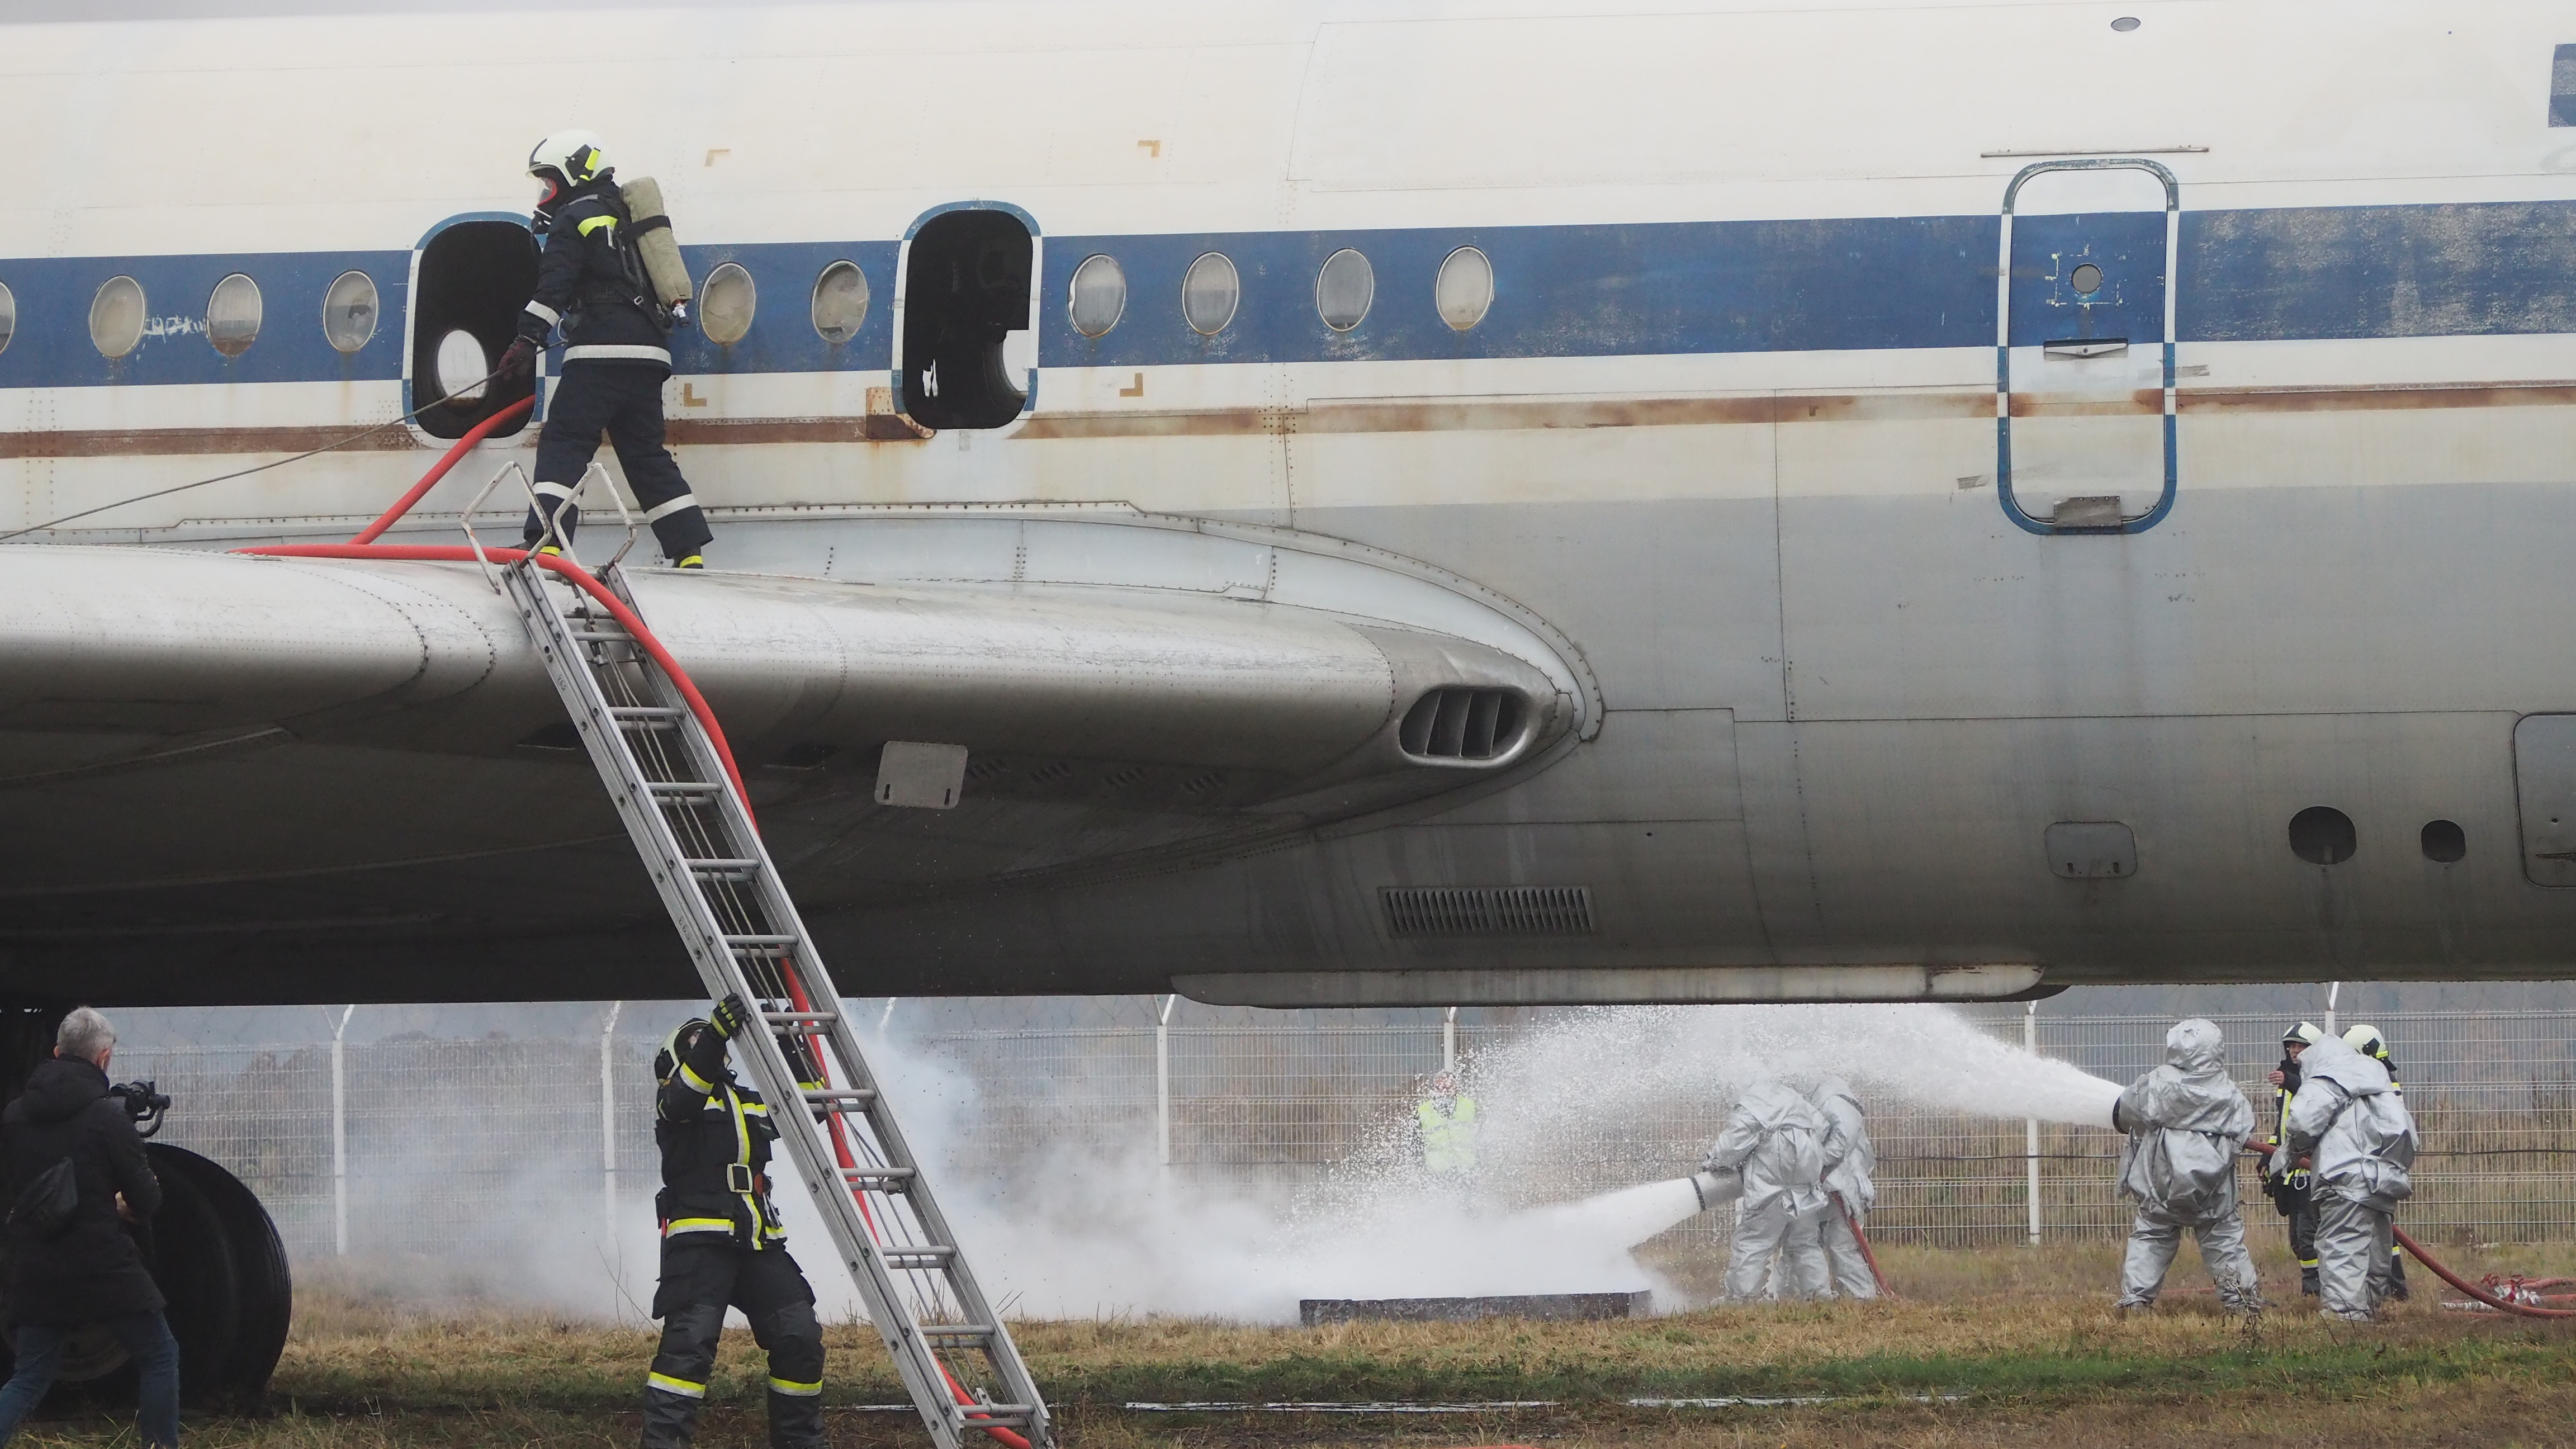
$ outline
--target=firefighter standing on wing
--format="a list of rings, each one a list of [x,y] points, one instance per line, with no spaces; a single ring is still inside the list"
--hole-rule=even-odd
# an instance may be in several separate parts
[[[808,1449],[825,1444],[820,1398],[825,1354],[811,1288],[785,1246],[766,1171],[777,1132],[758,1093],[736,1083],[726,1063],[728,1040],[760,1022],[738,996],[728,996],[706,1020],[690,1020],[671,1034],[654,1062],[658,1091],[655,1131],[664,1182],[655,1202],[662,1225],[660,1281],[651,1310],[664,1325],[645,1391],[643,1449],[682,1449],[691,1443],[728,1306],[741,1308],[768,1360],[768,1418],[773,1449]]]
[[[538,509],[557,519],[567,540],[579,521],[570,501],[605,431],[666,557],[681,569],[699,568],[712,534],[686,480],[664,443],[662,388],[671,371],[668,333],[686,321],[684,302],[665,309],[645,274],[632,219],[595,135],[566,129],[540,141],[528,159],[528,172],[547,187],[532,216],[531,229],[545,238],[537,285],[498,371],[505,378],[525,375],[550,334],[560,327],[565,345],[563,376],[549,399],[535,466],[536,503],[524,527],[528,547],[553,549]]]

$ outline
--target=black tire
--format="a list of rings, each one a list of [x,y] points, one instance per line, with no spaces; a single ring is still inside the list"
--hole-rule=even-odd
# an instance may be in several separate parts
[[[253,1192],[219,1164],[176,1147],[152,1149],[166,1156],[160,1170],[176,1165],[190,1177],[219,1220],[231,1254],[239,1309],[228,1351],[214,1374],[213,1393],[251,1401],[263,1393],[281,1355],[291,1325],[292,1291],[289,1261],[272,1219]]]

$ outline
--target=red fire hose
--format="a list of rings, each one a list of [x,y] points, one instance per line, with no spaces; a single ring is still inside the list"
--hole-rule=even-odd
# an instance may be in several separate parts
[[[1872,1247],[1859,1219],[1839,1192],[1833,1192],[1831,1196],[1837,1209],[1850,1229],[1882,1297],[1892,1299],[1898,1296],[1876,1261]]]
[[[2392,1225],[2391,1229],[2394,1240],[2428,1269],[2476,1302],[2498,1311],[2540,1318],[2576,1318],[2576,1309],[2556,1309],[2518,1302],[2468,1282],[2434,1258],[2408,1234]],[[2267,1158],[2279,1149],[2278,1145],[2247,1142],[2242,1150]]]
[[[531,409],[535,398],[531,395],[501,409],[460,437],[402,498],[352,540],[355,545],[369,545],[404,515],[478,443]]]

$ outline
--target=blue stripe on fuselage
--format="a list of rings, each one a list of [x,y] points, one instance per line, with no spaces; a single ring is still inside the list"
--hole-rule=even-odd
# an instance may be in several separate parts
[[[1041,365],[1123,367],[1348,360],[1416,360],[1981,347],[1994,342],[1995,216],[1046,237],[1039,335]],[[2183,212],[2178,327],[2185,342],[2576,333],[2576,201]],[[0,260],[0,278],[15,294],[16,334],[0,355],[0,387],[399,378],[408,255],[405,251]],[[883,370],[890,356],[895,240],[686,247],[694,275],[733,260],[752,273],[761,299],[750,334],[728,348],[688,331],[673,340],[677,371],[694,374]],[[88,336],[88,308],[99,285],[121,272],[139,280],[164,331],[116,363],[99,357]],[[353,268],[375,277],[386,313],[376,337],[353,357],[333,352],[320,332],[320,297],[332,278]],[[1234,322],[1213,339],[1191,332],[1180,315],[1180,280],[1192,259],[1214,249],[1234,258],[1244,290]],[[260,282],[265,314],[260,339],[241,358],[222,359],[196,327],[215,283],[236,270]],[[1129,280],[1127,313],[1105,338],[1087,339],[1071,327],[1065,306],[1073,269],[1094,252],[1116,256]],[[1496,299],[1483,323],[1462,334],[1435,313],[1433,283],[1443,258],[1466,244],[1482,248],[1494,263]],[[1314,278],[1325,257],[1348,246],[1371,258],[1377,296],[1365,321],[1346,334],[1325,327],[1314,308]],[[808,304],[821,270],[846,258],[866,273],[872,301],[858,336],[836,347],[814,334]],[[2130,259],[2151,255],[2149,213],[2096,218]],[[2044,233],[2075,225],[2070,218],[2020,218],[2017,256]],[[2024,318],[2053,337],[2046,311],[2016,287],[2016,340]],[[2152,288],[2129,295],[2143,336]]]

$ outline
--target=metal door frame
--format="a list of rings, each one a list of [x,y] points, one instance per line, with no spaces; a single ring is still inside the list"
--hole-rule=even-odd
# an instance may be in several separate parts
[[[2179,185],[2167,167],[2146,158],[2112,157],[2043,161],[2022,168],[2006,189],[2001,210],[1998,276],[1997,486],[1999,499],[2008,519],[2025,531],[2043,536],[2137,534],[2157,525],[2171,510],[2178,495],[2178,466],[2176,375],[2176,322],[2179,285]],[[2165,259],[2162,364],[2163,488],[2158,502],[2145,514],[2112,527],[2065,527],[2028,515],[2016,502],[2012,486],[2011,351],[2011,302],[2015,201],[2021,188],[2034,177],[2050,171],[2133,169],[2150,173],[2161,181],[2166,197]]]

